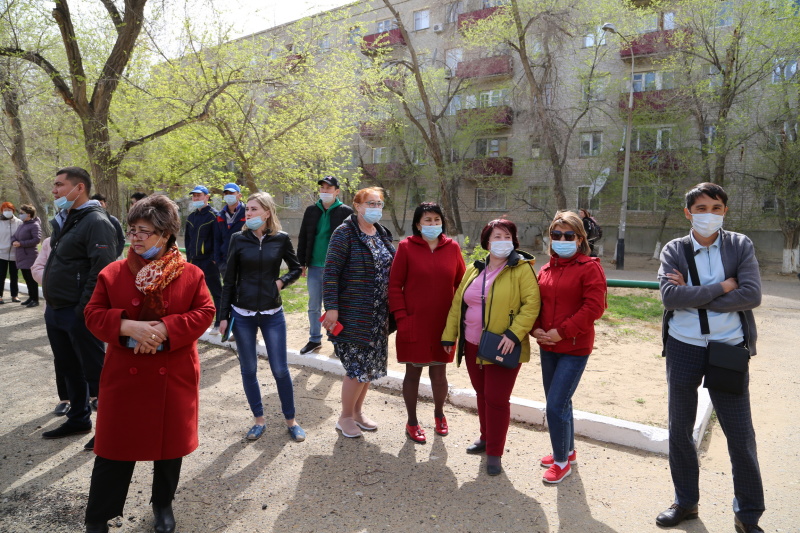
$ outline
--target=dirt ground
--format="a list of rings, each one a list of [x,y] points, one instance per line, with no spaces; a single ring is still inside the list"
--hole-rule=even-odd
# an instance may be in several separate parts
[[[653,518],[671,503],[672,493],[667,457],[581,438],[577,439],[579,466],[560,486],[543,485],[537,459],[550,451],[549,434],[540,427],[515,423],[510,427],[502,475],[492,479],[485,474],[485,458],[463,453],[477,431],[477,416],[471,411],[445,407],[452,433],[446,438],[430,435],[427,445],[416,445],[404,437],[405,412],[401,396],[382,390],[371,390],[366,403],[368,414],[379,422],[380,429],[359,439],[344,439],[333,428],[339,409],[340,380],[323,373],[293,366],[298,419],[309,434],[305,443],[292,443],[281,421],[276,391],[266,361],[260,361],[259,372],[268,413],[268,430],[255,444],[243,441],[250,419],[234,351],[202,344],[200,448],[186,458],[174,507],[180,532],[322,531],[355,533],[427,530],[448,532],[487,531],[587,533],[661,532]],[[90,436],[49,441],[41,440],[41,433],[62,423],[49,413],[56,403],[51,354],[39,308],[23,309],[7,304],[0,307],[0,364],[3,370],[0,411],[0,532],[80,532],[94,454],[81,449]],[[751,363],[751,394],[768,510],[760,523],[767,532],[800,532],[800,515],[796,503],[800,497],[800,456],[793,445],[800,439],[799,405],[800,285],[796,279],[766,280],[764,303],[756,312],[759,329],[759,355]],[[697,533],[733,532],[732,482],[724,435],[713,421],[701,450],[701,488],[700,519],[686,522],[674,530]],[[151,466],[137,465],[124,516],[117,521],[119,533],[153,531],[149,501]],[[594,395],[612,362],[643,350],[644,341],[616,339],[594,357],[580,390]],[[624,401],[605,391],[606,411],[632,409],[629,398],[641,397],[651,404],[651,397],[634,392]],[[650,353],[654,369],[638,368],[652,387],[662,387],[663,363]],[[517,385],[541,400],[536,368],[526,372],[530,385]],[[418,408],[423,425],[432,426],[432,405],[422,402]],[[578,395],[575,407],[588,410],[589,395]],[[463,369],[450,371],[452,384],[465,376]],[[651,417],[664,420],[666,408]]]

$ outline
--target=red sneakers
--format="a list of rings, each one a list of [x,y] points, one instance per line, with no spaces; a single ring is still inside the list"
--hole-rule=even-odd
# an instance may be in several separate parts
[[[546,456],[541,459],[541,466],[548,468],[554,464],[554,458],[552,454]],[[568,460],[569,464],[577,464],[576,450],[569,455]]]
[[[418,443],[422,444],[426,443],[426,437],[424,429],[419,425],[415,426],[411,426],[406,423],[406,432],[409,438]]]
[[[571,474],[571,467],[569,463],[562,469],[558,465],[554,464],[547,470],[543,476],[543,481],[547,483],[554,484],[560,483],[563,479]]]
[[[444,416],[440,418],[435,416],[435,431],[438,435],[443,436],[447,436],[449,432],[448,424]]]

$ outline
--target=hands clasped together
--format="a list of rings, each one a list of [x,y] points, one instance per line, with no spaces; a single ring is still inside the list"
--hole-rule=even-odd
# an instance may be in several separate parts
[[[120,334],[134,339],[137,343],[134,349],[134,353],[140,354],[155,354],[158,348],[168,337],[167,329],[163,322],[159,321],[145,321],[123,320],[120,329]]]

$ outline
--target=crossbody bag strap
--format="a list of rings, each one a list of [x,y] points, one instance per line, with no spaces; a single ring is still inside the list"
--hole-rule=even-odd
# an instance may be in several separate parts
[[[692,283],[695,287],[701,285],[695,259],[695,252],[691,243],[691,239],[688,237],[682,241]],[[698,309],[698,313],[702,335],[710,335],[710,330],[707,312],[705,309]]]
[[[485,286],[487,278],[488,262],[483,270],[482,294],[481,295],[482,310],[481,315],[482,327],[482,331],[485,331],[486,327],[485,320]]]

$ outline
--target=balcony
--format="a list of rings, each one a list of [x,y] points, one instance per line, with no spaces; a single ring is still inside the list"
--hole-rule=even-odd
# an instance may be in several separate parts
[[[387,179],[391,180],[402,179],[403,167],[402,163],[396,162],[392,162],[388,163],[383,163],[363,164],[363,174],[366,179]]]
[[[367,139],[375,139],[383,137],[391,126],[388,120],[382,120],[384,121],[368,122],[362,122],[359,126],[359,132],[362,138]]]
[[[456,77],[464,79],[509,76],[513,73],[513,67],[512,58],[508,55],[500,55],[459,62],[456,68]]]
[[[689,167],[688,160],[688,154],[683,151],[675,150],[641,150],[631,152],[631,172],[667,172],[688,171]],[[624,169],[624,162],[625,154],[623,150],[617,153],[617,171],[621,173]]]
[[[513,159],[509,157],[486,157],[465,160],[467,172],[475,176],[485,177],[500,176],[513,176]]]
[[[473,11],[461,14],[458,15],[457,26],[459,31],[461,31],[478,21],[488,18],[498,11],[502,7],[498,6]]]
[[[464,128],[471,124],[473,124],[479,127],[496,126],[498,129],[512,126],[514,113],[510,106],[505,105],[493,107],[468,109],[458,110],[456,117],[456,124],[458,128]]]
[[[620,50],[620,55],[621,59],[626,59],[634,55],[638,57],[662,54],[676,51],[682,46],[690,31],[683,29],[672,29],[646,33],[638,36],[631,40],[631,43]]]
[[[661,90],[657,90],[637,92],[634,93],[634,111],[644,110],[663,111],[673,109],[677,106],[682,105],[684,101],[680,93],[677,89],[665,89]],[[629,92],[620,94],[619,107],[621,112],[628,110]]]
[[[384,47],[403,46],[406,44],[399,28],[396,28],[388,31],[376,33],[364,36],[362,46],[362,52],[366,53],[373,52]]]

